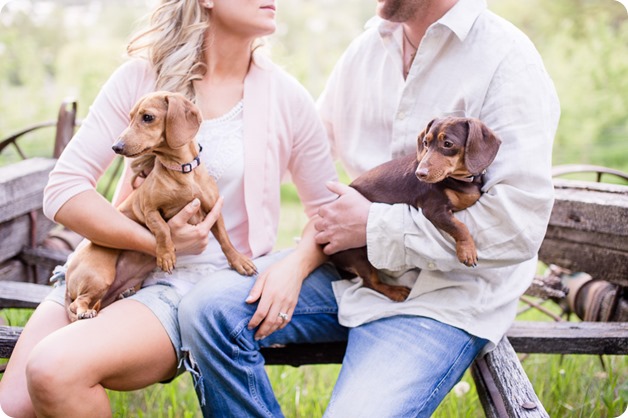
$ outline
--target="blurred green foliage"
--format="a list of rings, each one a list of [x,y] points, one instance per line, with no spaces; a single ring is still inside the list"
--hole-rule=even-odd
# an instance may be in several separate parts
[[[540,0],[488,0],[489,8],[512,22],[526,33],[537,46],[556,85],[561,101],[562,115],[554,149],[554,164],[585,163],[604,165],[628,171],[628,41],[628,15],[625,8],[616,0],[555,0],[551,2]],[[78,98],[80,115],[84,116],[99,89],[110,74],[125,58],[125,47],[130,35],[157,0],[12,0],[0,11],[0,137],[4,137],[32,123],[55,118],[60,101],[69,95]],[[266,42],[274,59],[300,80],[316,98],[335,62],[351,40],[357,35],[374,12],[376,2],[364,0],[291,0],[278,2],[278,31]]]
[[[561,102],[561,120],[555,141],[553,157],[555,164],[574,163],[598,164],[628,171],[628,15],[623,5],[614,0],[556,0],[551,2],[540,0],[489,0],[489,6],[497,13],[511,20],[533,40],[543,57],[547,68],[555,83]]]

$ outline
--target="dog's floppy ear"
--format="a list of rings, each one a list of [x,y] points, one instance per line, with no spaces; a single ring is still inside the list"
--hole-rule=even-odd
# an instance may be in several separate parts
[[[167,111],[165,127],[166,141],[169,147],[175,149],[183,146],[191,140],[196,134],[200,126],[202,119],[198,108],[181,94],[167,94],[165,98],[167,105]]]
[[[492,163],[498,151],[501,141],[490,129],[480,121],[476,119],[471,118],[467,120],[469,131],[465,147],[465,164],[469,172],[473,175],[479,175]]]
[[[417,139],[417,153],[420,154],[423,152],[423,142],[425,137],[429,131],[431,127],[436,120],[437,119],[432,119],[427,125],[424,130],[420,133]]]

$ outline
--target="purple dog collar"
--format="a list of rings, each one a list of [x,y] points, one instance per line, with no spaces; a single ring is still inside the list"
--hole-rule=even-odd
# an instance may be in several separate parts
[[[191,162],[178,165],[171,165],[165,164],[160,161],[161,164],[166,168],[171,170],[180,172],[185,173],[189,173],[193,171],[197,167],[201,164],[200,155],[203,149],[199,143],[199,154]]]

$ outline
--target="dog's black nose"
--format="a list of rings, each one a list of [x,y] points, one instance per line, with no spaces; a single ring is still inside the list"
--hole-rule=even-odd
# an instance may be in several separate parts
[[[116,142],[112,147],[112,150],[117,154],[122,154],[124,149],[124,144],[120,142]]]

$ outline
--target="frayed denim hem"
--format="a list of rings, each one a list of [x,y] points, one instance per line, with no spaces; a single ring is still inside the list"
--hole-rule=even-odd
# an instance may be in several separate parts
[[[199,368],[192,355],[191,351],[187,348],[181,348],[181,358],[178,367],[179,370],[183,364],[186,371],[190,373],[192,377],[194,388],[198,396],[199,404],[200,402],[201,407],[205,406],[206,402],[204,394],[204,385],[201,373]]]

